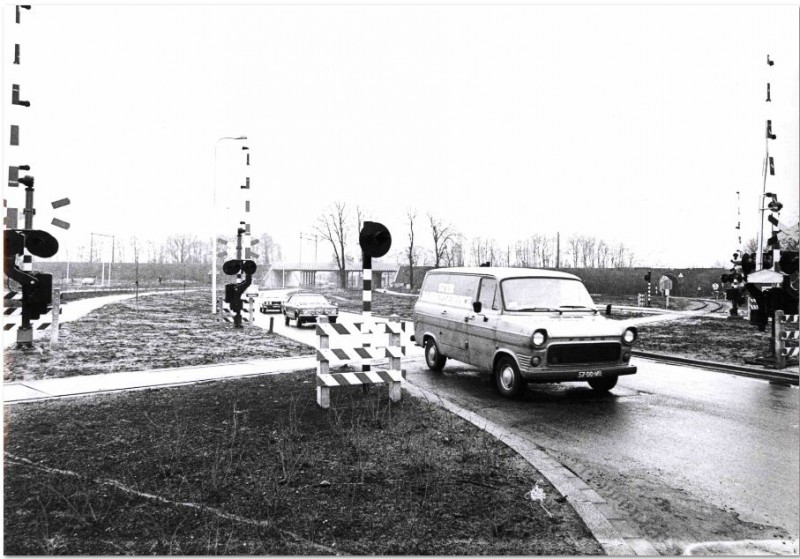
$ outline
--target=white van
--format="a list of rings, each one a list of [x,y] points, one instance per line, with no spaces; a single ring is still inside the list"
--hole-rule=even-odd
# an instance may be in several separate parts
[[[634,374],[638,369],[629,363],[637,331],[625,322],[609,319],[599,313],[581,279],[569,273],[525,268],[466,267],[433,269],[427,273],[414,309],[415,343],[424,347],[427,366],[434,371],[441,371],[449,358],[492,371],[499,392],[507,397],[523,394],[527,382],[587,381],[596,390],[607,391],[615,387],[619,375]]]

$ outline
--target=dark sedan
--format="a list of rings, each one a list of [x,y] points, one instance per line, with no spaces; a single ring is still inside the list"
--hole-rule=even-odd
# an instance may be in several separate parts
[[[288,327],[290,319],[295,321],[298,328],[305,322],[316,322],[317,318],[321,316],[327,316],[330,323],[335,323],[338,317],[338,307],[334,304],[328,301],[323,295],[316,293],[301,292],[292,294],[287,298],[283,305],[283,311],[285,318],[285,323]]]

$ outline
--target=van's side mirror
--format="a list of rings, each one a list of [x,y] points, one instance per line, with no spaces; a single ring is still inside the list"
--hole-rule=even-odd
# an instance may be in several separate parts
[[[474,313],[480,313],[482,309],[482,303],[479,301],[474,301],[472,305]]]

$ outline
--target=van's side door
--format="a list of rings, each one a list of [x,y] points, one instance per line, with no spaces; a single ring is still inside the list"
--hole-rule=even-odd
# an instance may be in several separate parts
[[[419,324],[415,324],[415,330],[430,331],[438,343],[440,352],[447,357],[463,361],[467,360],[467,342],[465,328],[465,318],[470,311],[477,284],[471,290],[468,284],[470,277],[460,274],[443,274],[437,273],[427,275],[415,312],[419,315]]]
[[[500,298],[497,279],[493,277],[486,276],[481,278],[477,298],[482,307],[480,313],[470,313],[466,319],[466,326],[469,351],[468,359],[470,363],[483,368],[491,368],[496,344],[496,335],[497,325],[500,318]]]
[[[464,362],[468,362],[468,352],[467,317],[473,314],[472,305],[476,295],[479,277],[465,274],[454,273],[449,276],[449,289],[451,293],[448,299],[448,304],[442,308],[441,314],[444,319],[445,328],[442,333],[442,339],[446,347],[441,350],[449,357]]]

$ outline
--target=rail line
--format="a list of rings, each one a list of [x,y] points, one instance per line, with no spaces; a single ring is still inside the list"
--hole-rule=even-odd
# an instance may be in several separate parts
[[[685,365],[712,370],[725,373],[768,381],[776,383],[800,386],[800,375],[796,372],[788,372],[736,365],[692,359],[688,358],[634,350],[631,352],[633,356],[641,358],[664,363]]]

